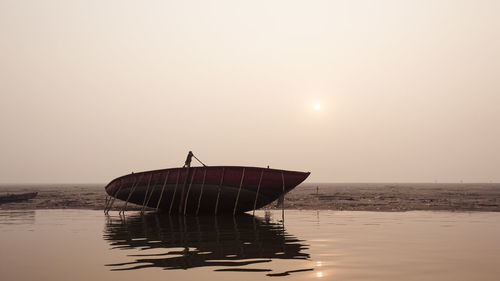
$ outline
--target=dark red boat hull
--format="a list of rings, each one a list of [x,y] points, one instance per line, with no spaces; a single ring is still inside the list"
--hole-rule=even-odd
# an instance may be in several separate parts
[[[0,196],[0,203],[4,203],[22,201],[32,199],[36,197],[38,193],[39,192],[29,192],[31,193],[15,194],[9,194]]]
[[[110,196],[139,205],[143,205],[172,213],[201,214],[240,213],[253,210],[255,201],[256,210],[276,200],[283,194],[288,192],[306,179],[311,173],[252,167],[226,166],[211,166],[209,167],[191,167],[189,171],[185,168],[176,168],[135,173],[116,178],[105,187],[106,191]]]

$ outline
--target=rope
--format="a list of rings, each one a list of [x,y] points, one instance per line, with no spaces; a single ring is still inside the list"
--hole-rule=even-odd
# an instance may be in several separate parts
[[[205,167],[207,166],[202,162],[193,154],[192,156],[201,164]]]

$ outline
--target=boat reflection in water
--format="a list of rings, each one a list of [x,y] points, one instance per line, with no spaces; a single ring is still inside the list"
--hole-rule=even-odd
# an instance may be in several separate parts
[[[247,268],[243,266],[254,264],[264,264],[268,267],[273,259],[309,259],[309,254],[303,252],[306,248],[302,241],[291,235],[287,234],[281,224],[270,222],[268,215],[263,219],[245,214],[234,217],[227,217],[201,216],[197,217],[173,216],[161,216],[154,213],[123,218],[112,217],[108,219],[104,233],[104,237],[114,249],[136,249],[141,250],[141,254],[129,255],[134,261],[124,263],[108,264],[114,270],[131,270],[158,267],[168,270],[204,267],[220,267],[214,271],[271,272],[270,268]],[[309,271],[314,269],[308,268],[266,274],[270,276],[282,276],[294,272]],[[154,250],[154,254],[143,254],[145,250]]]

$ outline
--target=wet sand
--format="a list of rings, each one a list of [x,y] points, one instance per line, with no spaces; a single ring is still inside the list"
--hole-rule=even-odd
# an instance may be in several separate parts
[[[386,211],[435,210],[458,211],[500,211],[500,184],[496,183],[458,183],[454,184],[448,183],[417,183],[390,184],[386,183],[323,183],[319,184],[305,183],[288,193],[285,199],[285,209],[322,210]],[[38,191],[38,196],[34,199],[28,201],[0,204],[0,209],[8,210],[45,209],[103,209],[105,202],[104,184],[54,184],[50,185],[0,185],[0,194]],[[276,202],[265,207],[265,209],[276,209]],[[122,206],[123,202],[116,201],[114,209]],[[128,209],[132,210],[140,208],[130,203]]]
[[[405,183],[401,184],[379,183],[353,183],[347,184],[337,183],[329,184],[305,184],[289,193],[286,198],[285,208],[296,209],[317,209],[340,210],[373,211],[399,211],[422,210],[469,211],[500,211],[500,183],[479,183],[475,184],[447,183],[438,184],[432,183]]]

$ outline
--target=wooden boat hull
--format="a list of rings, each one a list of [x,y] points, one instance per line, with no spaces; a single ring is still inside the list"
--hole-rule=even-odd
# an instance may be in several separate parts
[[[9,194],[0,196],[0,203],[4,203],[22,201],[32,199],[36,197],[38,193],[39,192],[29,192],[31,193],[13,194]]]
[[[260,208],[276,200],[283,194],[288,192],[306,179],[311,173],[252,167],[222,166],[211,166],[209,167],[191,167],[189,171],[185,168],[176,168],[135,173],[116,178],[105,187],[106,191],[109,195],[118,199],[139,205],[154,208],[171,213],[202,214],[240,213],[252,210]]]

